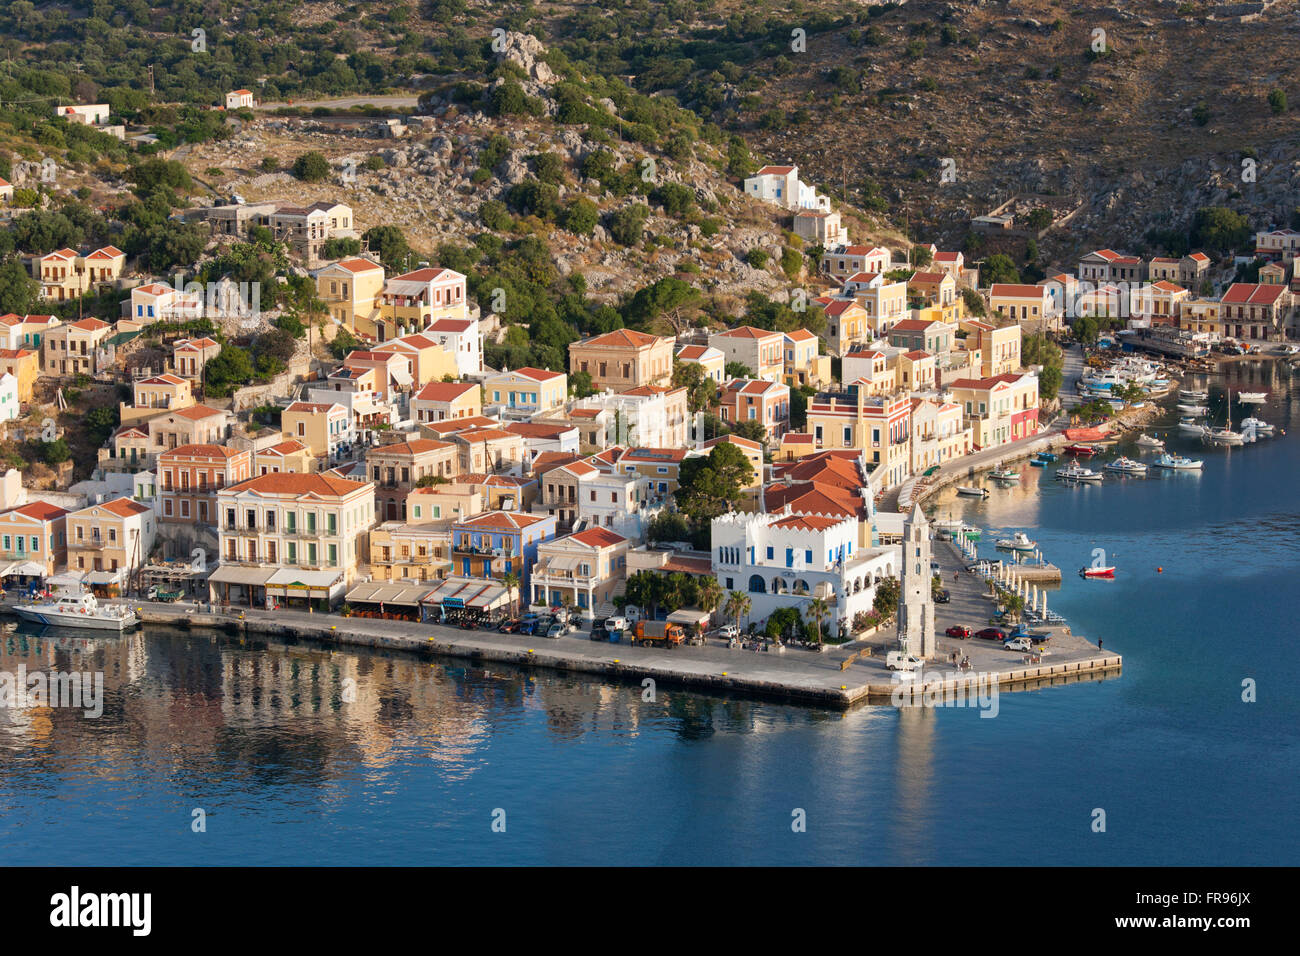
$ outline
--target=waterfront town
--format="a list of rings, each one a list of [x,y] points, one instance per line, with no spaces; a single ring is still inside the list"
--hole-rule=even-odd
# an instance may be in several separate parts
[[[777,206],[792,233],[821,250],[816,266],[785,303],[787,322],[726,326],[703,318],[648,332],[623,325],[570,341],[561,367],[495,367],[487,359],[510,332],[491,296],[473,300],[470,275],[423,260],[388,269],[344,201],[230,203],[184,210],[184,221],[206,228],[201,257],[211,263],[234,244],[273,241],[282,257],[279,297],[223,274],[203,284],[151,273],[113,245],[26,255],[41,302],[95,304],[98,315],[0,315],[0,408],[14,453],[0,488],[0,568],[8,604],[49,597],[52,584],[73,584],[97,599],[251,615],[306,613],[397,622],[407,637],[433,625],[548,638],[570,635],[647,644],[753,641],[755,648],[840,645],[881,635],[906,658],[935,659],[933,598],[948,597],[927,557],[921,596],[903,553],[927,524],[919,505],[936,487],[1066,443],[1103,439],[1122,412],[1141,409],[1173,387],[1158,362],[1193,366],[1251,352],[1288,356],[1300,319],[1300,231],[1269,228],[1243,256],[1140,257],[1097,249],[1034,282],[984,281],[989,264],[931,244],[854,245],[827,197],[800,180],[797,167],[765,165],[736,185],[737,201]],[[1044,594],[998,570],[1043,623],[1051,623]],[[939,529],[960,569],[968,543],[959,525]],[[277,374],[255,376],[255,360],[283,347]]]

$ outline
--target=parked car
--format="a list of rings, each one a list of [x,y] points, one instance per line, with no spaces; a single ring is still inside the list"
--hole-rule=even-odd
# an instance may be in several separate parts
[[[938,603],[945,604],[950,602],[951,598],[950,593],[947,589],[941,589],[936,592],[934,599]]]
[[[738,626],[734,624],[728,624],[719,628],[716,633],[719,638],[729,640],[739,638],[740,634],[740,630]]]
[[[1031,643],[1027,638],[1017,637],[1005,641],[1003,645],[1004,649],[1012,651],[1016,651],[1027,652],[1031,650]]]
[[[523,635],[533,635],[537,633],[539,624],[538,620],[534,619],[532,620],[526,620],[519,623],[516,633]]]
[[[1003,641],[1007,640],[1008,634],[1004,629],[996,627],[988,627],[975,632],[974,637],[980,639]]]
[[[932,572],[939,572],[941,568],[940,563],[936,560],[932,560],[930,563],[930,568]]]
[[[503,621],[498,625],[497,629],[499,633],[517,633],[521,622],[517,619],[511,618]]]
[[[611,631],[622,631],[627,629],[628,625],[627,618],[620,616],[614,616],[606,619],[603,625],[606,630]]]
[[[610,638],[610,632],[602,625],[595,625],[590,632],[590,640],[597,641],[608,641]]]
[[[945,635],[959,639],[969,639],[972,635],[972,629],[963,625],[954,625],[946,629]]]
[[[566,624],[556,622],[547,629],[545,636],[549,638],[559,638],[566,634],[568,629]]]

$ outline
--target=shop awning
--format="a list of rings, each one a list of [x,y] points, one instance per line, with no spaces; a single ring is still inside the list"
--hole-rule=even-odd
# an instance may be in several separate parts
[[[483,579],[461,578],[447,578],[435,590],[425,595],[421,603],[440,605],[447,608],[457,608],[466,607],[481,610],[492,610],[506,605],[510,601],[507,590],[495,582]]]
[[[119,583],[125,575],[125,569],[120,569],[116,571],[94,571],[88,572],[85,578],[85,583],[91,585],[97,585],[104,586]]]
[[[346,595],[347,603],[389,604],[397,606],[418,606],[423,598],[434,589],[432,584],[424,584],[414,585],[389,582],[373,582],[355,586]]]
[[[19,576],[32,576],[43,577],[46,573],[46,569],[44,565],[38,562],[28,561],[24,562],[16,562],[10,565],[0,573],[0,577]]]
[[[211,574],[208,580],[212,583],[232,584],[250,586],[261,586],[266,584],[275,571],[269,568],[249,567],[222,564]]]
[[[408,370],[404,368],[396,367],[391,370],[391,376],[394,381],[403,386],[410,386],[413,382],[413,378]]]
[[[323,592],[327,594],[337,584],[341,583],[342,575],[341,571],[317,571],[293,568],[283,568],[274,570],[266,582],[268,590],[276,593]]]

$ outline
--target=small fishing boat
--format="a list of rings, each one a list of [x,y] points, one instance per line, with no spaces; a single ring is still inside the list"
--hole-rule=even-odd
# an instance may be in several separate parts
[[[1115,566],[1103,566],[1101,567],[1085,567],[1080,569],[1079,573],[1081,577],[1088,578],[1102,578],[1113,579],[1115,575]]]
[[[1178,427],[1181,433],[1194,437],[1202,437],[1209,431],[1208,426],[1196,422],[1189,418],[1180,420]]]
[[[1097,449],[1089,445],[1077,443],[1067,446],[1064,450],[1068,454],[1080,457],[1089,457],[1097,453]]]
[[[1104,466],[1105,470],[1121,474],[1138,475],[1144,475],[1147,471],[1147,465],[1125,457],[1120,457],[1119,459]]]
[[[1180,398],[1186,401],[1193,402],[1203,402],[1208,400],[1208,391],[1202,390],[1190,390],[1184,389],[1179,392]]]
[[[957,492],[960,496],[987,498],[990,493],[987,489],[979,487],[963,486],[957,486]]]
[[[1002,468],[991,471],[989,477],[1000,481],[1018,481],[1020,478],[1020,472],[1007,468]]]
[[[1006,550],[1018,552],[1033,552],[1036,548],[1036,543],[1032,540],[1023,532],[1016,532],[1011,538],[997,539],[995,547],[1000,550]]]
[[[1037,458],[1045,462],[1054,462],[1058,460],[1058,456],[1054,453],[1045,451],[1041,451],[1037,453]]]
[[[1167,452],[1154,462],[1155,467],[1172,470],[1201,470],[1203,466],[1203,461],[1189,459],[1176,453]]]
[[[1207,414],[1209,410],[1207,406],[1198,404],[1177,404],[1177,409],[1185,415],[1189,416],[1202,415]]]
[[[1165,445],[1164,441],[1153,437],[1143,433],[1136,440],[1136,445],[1143,448],[1158,449],[1164,449]]]
[[[1091,482],[1100,481],[1103,477],[1102,473],[1093,470],[1076,464],[1072,464],[1057,471],[1055,477],[1060,480]]]
[[[1042,468],[1049,464],[1048,460],[1035,457],[1036,458],[1031,458],[1029,463],[1031,467],[1037,467]]]
[[[1272,437],[1275,433],[1275,426],[1257,418],[1253,417],[1246,417],[1241,424],[1243,434],[1252,430],[1255,435],[1262,437]]]
[[[1241,391],[1237,393],[1238,402],[1248,404],[1252,404],[1263,403],[1267,401],[1267,392],[1253,392]]]

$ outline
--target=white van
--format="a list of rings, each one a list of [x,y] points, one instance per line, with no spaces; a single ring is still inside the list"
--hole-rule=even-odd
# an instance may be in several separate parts
[[[892,671],[915,672],[920,670],[923,665],[922,660],[903,651],[891,651],[887,653],[886,664],[887,668]]]
[[[607,618],[604,623],[605,629],[610,632],[620,632],[628,629],[628,620],[624,617],[616,616]]]

